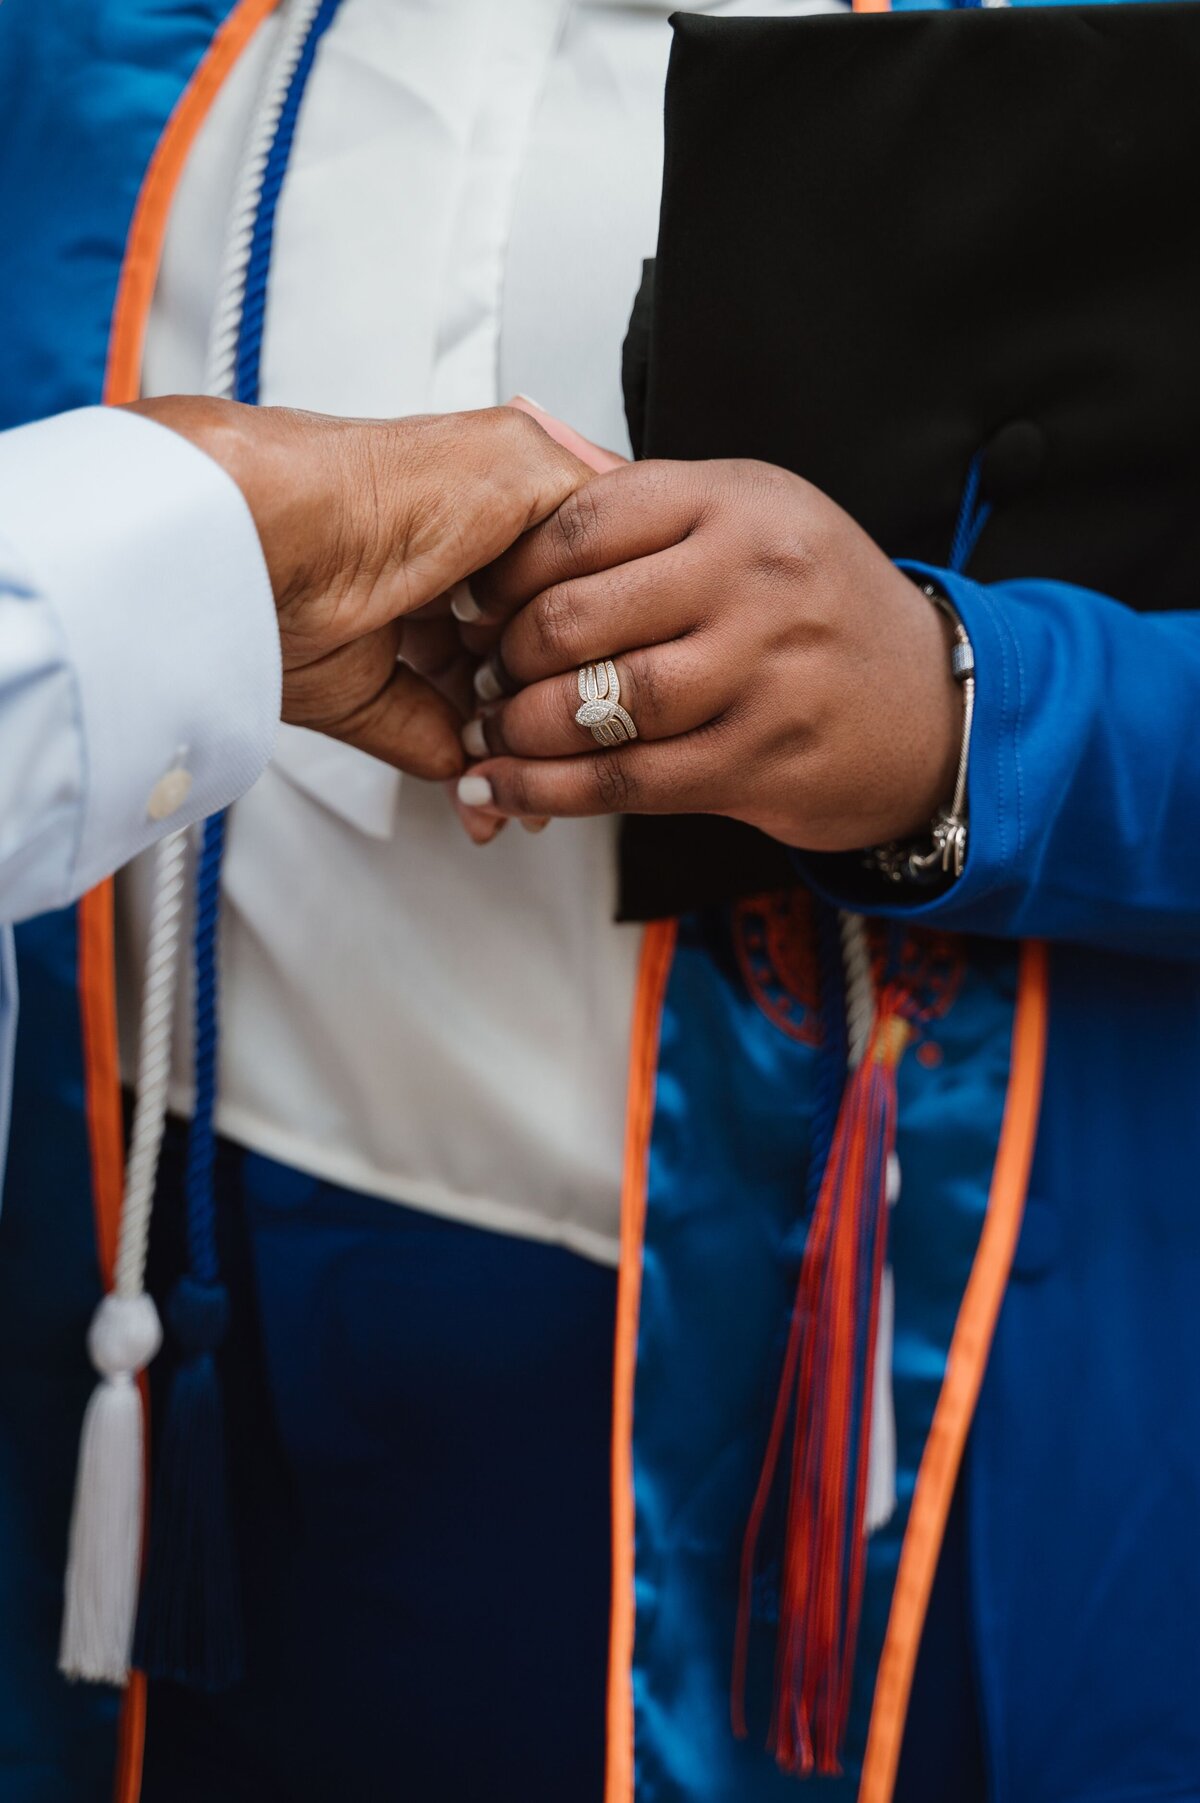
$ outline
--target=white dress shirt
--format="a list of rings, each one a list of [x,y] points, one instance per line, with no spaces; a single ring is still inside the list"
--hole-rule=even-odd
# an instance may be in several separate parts
[[[11,924],[67,904],[159,837],[232,801],[258,778],[273,747],[281,703],[279,641],[271,589],[254,525],[241,493],[219,466],[172,431],[127,412],[95,407],[0,434],[0,1177],[7,1134],[17,1002]]]
[[[220,1127],[243,1144],[350,1187],[505,1231],[558,1241],[599,1259],[616,1259],[629,1027],[640,931],[613,923],[616,830],[612,821],[558,821],[536,839],[511,826],[488,848],[470,845],[441,790],[406,780],[346,748],[285,727],[272,768],[234,813],[225,882]],[[397,414],[488,405],[521,391],[603,444],[626,450],[619,353],[643,258],[654,253],[661,172],[661,109],[670,34],[666,0],[346,0],[317,52],[276,220],[260,398],[345,414]],[[235,73],[196,146],[175,205],[147,347],[146,392],[199,385],[236,168],[286,5]],[[146,922],[146,877],[125,885],[126,1018],[131,1018]],[[186,1010],[180,1009],[174,1105],[189,1106]],[[717,11],[815,10],[754,0]]]

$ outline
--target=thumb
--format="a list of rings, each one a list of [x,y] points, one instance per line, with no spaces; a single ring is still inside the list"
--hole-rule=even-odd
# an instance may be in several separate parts
[[[462,770],[465,760],[460,738],[461,719],[454,707],[427,680],[405,664],[397,663],[385,687],[351,713],[324,728],[333,736],[410,775],[429,780],[449,780]]]

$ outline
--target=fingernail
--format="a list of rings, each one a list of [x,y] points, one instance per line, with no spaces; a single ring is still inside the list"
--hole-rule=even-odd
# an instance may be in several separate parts
[[[488,754],[488,747],[482,721],[476,717],[467,722],[462,731],[462,743],[468,755],[474,758],[485,758]]]
[[[520,823],[526,832],[533,834],[541,833],[549,824],[549,818],[521,818]]]
[[[453,616],[462,623],[473,623],[482,618],[482,611],[475,600],[468,581],[464,580],[456,584],[451,591],[450,609]]]
[[[473,774],[468,774],[460,778],[457,787],[457,797],[464,806],[477,807],[491,806],[494,801],[493,789],[489,781],[484,777]]]
[[[544,413],[548,411],[544,405],[523,392],[518,392],[515,397],[516,400],[521,401],[532,407],[537,411]]]
[[[489,661],[484,663],[476,670],[474,678],[474,687],[476,695],[484,702],[492,702],[502,698],[504,691],[493,664]]]

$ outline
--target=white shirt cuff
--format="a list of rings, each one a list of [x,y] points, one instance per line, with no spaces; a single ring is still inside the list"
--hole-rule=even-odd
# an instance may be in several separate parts
[[[257,532],[241,491],[217,463],[172,431],[133,413],[94,407],[0,434],[0,509],[40,595],[52,605],[77,691],[84,762],[82,805],[69,888],[78,895],[162,835],[227,806],[254,783],[271,755],[280,716],[281,674],[277,619]]]

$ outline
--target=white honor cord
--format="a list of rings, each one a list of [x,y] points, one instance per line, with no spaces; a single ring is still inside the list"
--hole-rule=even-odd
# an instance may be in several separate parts
[[[188,830],[173,833],[159,843],[156,854],[154,899],[143,985],[136,1079],[136,1094],[118,1242],[114,1290],[121,1297],[142,1293],[155,1182],[167,1114],[173,1025],[180,949],[180,929],[187,864]]]
[[[161,841],[156,854],[155,889],[140,1025],[136,1099],[118,1238],[113,1290],[102,1298],[91,1323],[87,1347],[99,1376],[83,1420],[70,1534],[59,1664],[67,1676],[117,1684],[127,1681],[132,1650],[141,1558],[145,1440],[142,1399],[136,1380],[162,1344],[159,1316],[144,1284],[153,1193],[166,1116],[188,834],[181,830]]]
[[[893,1271],[889,1260],[882,1273],[874,1358],[866,1496],[864,1508],[864,1532],[869,1536],[890,1521],[896,1506],[896,1433],[892,1370],[895,1296]],[[861,915],[843,911],[839,917],[846,988],[848,1063],[851,1072],[859,1067],[870,1039],[876,1012],[875,990],[865,923]],[[899,1194],[900,1174],[898,1159],[892,1153],[886,1177],[888,1206],[894,1206]]]
[[[839,919],[846,989],[847,1055],[848,1067],[852,1071],[857,1069],[866,1051],[875,1017],[875,994],[868,941],[863,916],[848,912],[841,912]]]
[[[297,0],[285,9],[281,24],[282,36],[263,82],[242,161],[223,252],[220,281],[212,320],[206,364],[205,393],[216,398],[232,398],[243,306],[245,280],[265,170],[281,114],[307,37],[322,0]]]
[[[180,928],[187,869],[187,834],[179,831],[159,843],[140,1026],[136,1096],[119,1230],[113,1291],[102,1299],[89,1331],[89,1351],[100,1378],[84,1416],[71,1527],[59,1666],[68,1676],[119,1684],[128,1680],[141,1560],[145,1437],[141,1393],[136,1380],[158,1350],[162,1338],[157,1309],[143,1287],[151,1214],[168,1104],[172,1036],[180,951]],[[225,243],[206,366],[206,392],[221,399],[233,395],[245,280],[262,182],[283,106],[320,0],[294,0],[284,15],[281,40],[268,72],[247,143]]]

